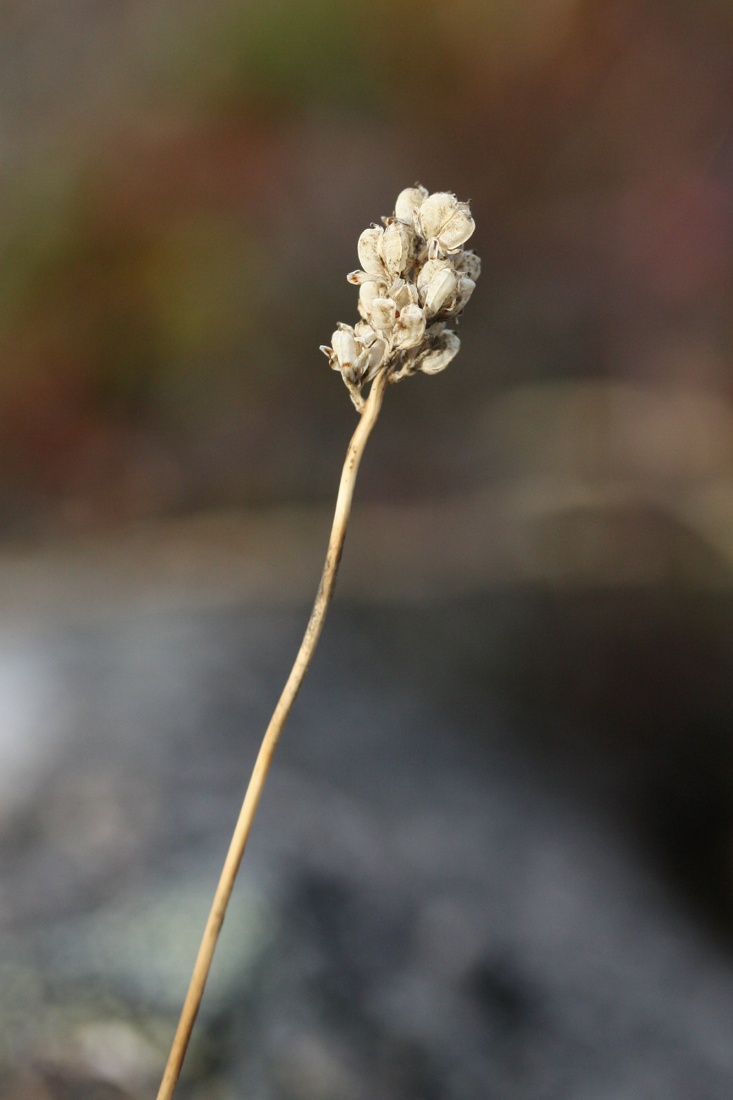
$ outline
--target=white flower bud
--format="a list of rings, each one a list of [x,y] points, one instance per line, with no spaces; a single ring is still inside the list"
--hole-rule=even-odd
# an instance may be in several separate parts
[[[381,254],[381,241],[384,234],[383,228],[373,226],[363,231],[358,240],[358,254],[363,270],[373,277],[384,277],[384,266]]]
[[[397,220],[406,224],[410,227],[415,227],[414,213],[422,204],[424,200],[428,195],[428,191],[423,187],[419,185],[415,187],[404,189],[398,196],[396,202],[394,215]]]
[[[417,304],[408,304],[400,313],[396,323],[395,331],[394,346],[404,350],[419,346],[424,338],[426,321],[424,312]]]
[[[439,334],[431,341],[432,347],[416,359],[416,367],[422,372],[430,375],[439,373],[447,367],[458,352],[460,347],[460,340],[454,332],[447,330]]]
[[[439,192],[428,196],[422,204],[416,214],[416,223],[419,230],[429,243],[431,254],[436,246],[446,252],[458,251],[476,228],[467,203],[459,203],[453,194]]]
[[[408,226],[396,220],[387,226],[380,241],[380,251],[386,270],[393,279],[402,274],[409,262],[412,250],[414,238],[414,233]]]

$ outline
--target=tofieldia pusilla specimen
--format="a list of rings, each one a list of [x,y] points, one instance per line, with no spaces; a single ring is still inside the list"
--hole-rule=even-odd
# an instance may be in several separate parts
[[[399,193],[393,215],[382,219],[384,225],[367,228],[358,239],[358,255],[362,267],[347,276],[348,280],[359,287],[358,309],[362,319],[354,327],[340,322],[332,335],[331,346],[321,346],[332,368],[340,372],[358,411],[363,407],[362,387],[383,370],[391,383],[418,371],[432,375],[444,370],[461,347],[459,338],[448,325],[457,321],[472,293],[481,268],[478,255],[462,247],[476,228],[468,204],[458,201],[451,192],[430,193],[420,184]]]
[[[339,371],[361,416],[348,447],[342,472],[327,553],[315,602],[297,655],[260,746],[213,901],[158,1094],[158,1100],[170,1100],[175,1089],[204,990],[221,927],[276,745],[316,648],[334,590],[359,465],[367,441],[379,414],[386,386],[416,372],[435,374],[445,369],[459,351],[460,342],[453,328],[472,293],[481,268],[477,254],[462,247],[475,230],[469,206],[445,191],[430,194],[418,184],[399,193],[393,214],[364,231],[358,241],[358,254],[362,267],[347,276],[359,288],[359,321],[354,327],[339,323],[329,347],[322,347],[332,368]],[[366,399],[361,389],[371,382]]]

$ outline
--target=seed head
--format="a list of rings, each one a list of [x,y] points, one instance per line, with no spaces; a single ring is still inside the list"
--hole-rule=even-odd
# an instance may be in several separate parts
[[[452,361],[461,346],[457,334],[446,327],[446,320],[457,320],[472,293],[481,268],[479,256],[463,247],[476,227],[468,204],[459,202],[453,194],[445,192],[430,193],[419,184],[398,194],[393,215],[383,218],[383,226],[372,225],[360,234],[357,250],[361,268],[348,274],[348,280],[359,287],[358,309],[362,319],[353,327],[339,322],[330,346],[321,346],[332,368],[340,372],[358,411],[363,407],[362,387],[383,370],[395,382],[418,371],[428,374],[440,373]]]

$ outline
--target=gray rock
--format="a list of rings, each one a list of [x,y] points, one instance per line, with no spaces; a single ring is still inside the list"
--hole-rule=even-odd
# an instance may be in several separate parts
[[[557,1098],[582,1100],[728,1098],[733,1087],[733,970],[729,953],[644,845],[623,792],[646,790],[645,772],[607,749],[596,714],[565,711],[535,685],[534,708],[518,700],[533,660],[521,647],[538,633],[554,644],[547,616],[531,596],[518,594],[430,608],[337,606],[275,759],[208,988],[180,1094],[191,1098],[249,1096],[264,1100]],[[298,643],[305,612],[244,608],[193,613],[127,614],[84,626],[39,626],[3,636],[1,658],[26,659],[34,674],[13,681],[29,695],[15,706],[16,731],[39,746],[37,767],[24,756],[22,792],[5,803],[0,854],[0,1032],[10,1037],[0,1053],[5,1078],[51,1065],[57,1075],[81,1074],[132,1096],[149,1095],[163,1060],[256,746]],[[591,668],[593,628],[568,652]],[[610,624],[591,616],[606,641]]]

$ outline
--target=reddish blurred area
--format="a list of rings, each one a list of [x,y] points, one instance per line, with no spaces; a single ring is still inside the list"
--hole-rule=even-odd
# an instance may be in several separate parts
[[[389,211],[398,190],[416,180],[471,200],[485,273],[465,318],[461,358],[437,381],[419,378],[392,399],[365,492],[385,500],[465,494],[505,480],[517,466],[536,479],[558,464],[552,419],[561,409],[569,438],[598,437],[593,475],[600,485],[618,478],[617,452],[627,434],[655,439],[654,471],[632,449],[620,459],[627,488],[658,501],[681,477],[703,493],[732,479],[730,298],[733,280],[733,8],[710,0],[514,0],[340,5],[333,0],[249,5],[232,0],[64,5],[63,26],[51,0],[6,5],[0,24],[0,181],[0,391],[5,429],[0,447],[0,519],[6,536],[82,529],[210,507],[328,499],[354,412],[318,351],[338,320],[354,321],[356,300],[343,275],[355,265],[355,240],[362,227]],[[690,413],[692,474],[674,456]],[[589,382],[597,386],[590,422],[573,416]],[[515,418],[498,443],[492,426],[509,399]],[[588,469],[564,458],[564,477],[588,483]],[[719,458],[698,461],[696,443]]]

